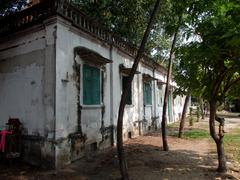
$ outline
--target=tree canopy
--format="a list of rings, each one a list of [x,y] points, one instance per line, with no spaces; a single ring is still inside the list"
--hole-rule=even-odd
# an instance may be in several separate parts
[[[1,0],[0,3],[0,16],[8,15],[8,14],[18,11],[20,11],[26,4],[27,3],[26,0]]]
[[[154,0],[131,0],[133,1],[122,0],[118,1],[110,0],[95,1],[91,0],[72,0],[73,3],[77,4],[82,11],[104,24],[114,32],[124,38],[125,40],[130,42],[137,46],[139,46],[141,42],[142,38],[155,2]],[[161,14],[171,12],[170,7],[170,3],[166,0],[162,0],[161,3],[161,8],[157,15],[157,20],[154,25],[154,28],[151,30],[149,39],[146,45],[145,53],[151,56],[156,60],[159,60],[166,56],[166,50],[170,49],[170,36],[165,33],[161,19],[165,16]]]
[[[235,1],[214,1],[210,10],[206,8],[206,15],[204,17],[200,17],[199,21],[196,25],[195,34],[199,37],[199,41],[191,42],[179,48],[177,56],[178,61],[176,64],[176,72],[175,77],[177,81],[181,86],[181,90],[184,91],[188,90],[194,93],[201,94],[206,99],[214,98],[220,102],[222,102],[225,96],[229,93],[232,88],[240,82],[240,53],[239,49],[240,45],[240,29],[239,31],[240,24],[239,19],[240,5]]]
[[[216,113],[217,106],[223,102],[228,95],[236,93],[234,89],[239,89],[240,83],[240,23],[239,19],[240,5],[238,1],[234,0],[216,0],[214,1],[209,1],[208,6],[202,7],[198,17],[192,21],[188,21],[188,26],[190,30],[197,39],[197,40],[185,43],[179,47],[176,55],[175,72],[175,79],[180,87],[180,91],[184,93],[190,93],[201,97],[208,101],[210,106],[209,126],[211,135],[215,142],[217,147],[218,161],[218,171],[223,172],[227,171],[226,160],[224,153],[223,139],[224,135],[224,121],[219,121],[219,127],[218,134],[216,131],[215,120],[218,119]]]

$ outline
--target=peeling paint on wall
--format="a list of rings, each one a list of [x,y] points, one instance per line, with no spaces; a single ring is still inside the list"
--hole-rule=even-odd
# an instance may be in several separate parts
[[[122,75],[119,69],[119,65],[122,64],[127,67],[131,67],[134,59],[115,47],[111,47],[90,36],[85,35],[80,30],[74,29],[70,23],[60,17],[55,17],[56,22],[50,25],[46,22],[44,31],[39,29],[39,33],[35,31],[25,36],[21,37],[16,41],[12,39],[8,41],[3,45],[0,44],[0,79],[0,126],[4,126],[9,115],[19,118],[23,123],[24,128],[25,144],[25,158],[34,163],[44,164],[48,166],[61,167],[83,156],[90,156],[95,153],[98,149],[103,149],[109,147],[114,144],[115,140],[118,109],[121,96],[122,84]],[[161,106],[156,105],[156,100],[152,99],[153,104],[148,106],[144,106],[143,95],[143,78],[142,74],[147,74],[155,78],[165,81],[164,74],[159,71],[154,71],[153,67],[141,62],[138,69],[141,74],[135,75],[132,87],[132,104],[125,107],[123,131],[125,140],[148,132],[160,127],[161,118],[159,118],[161,111]],[[82,68],[84,63],[90,64],[99,68],[101,73],[101,103],[96,105],[86,105],[82,103],[83,96],[82,89]],[[76,51],[75,47],[85,47],[99,55],[103,59],[111,59],[113,63],[104,65],[90,58],[83,61]],[[152,82],[152,98],[155,98],[156,82]],[[175,107],[175,116],[178,112]]]

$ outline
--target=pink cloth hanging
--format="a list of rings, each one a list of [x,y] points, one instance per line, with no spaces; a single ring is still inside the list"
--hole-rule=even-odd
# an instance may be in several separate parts
[[[4,130],[0,131],[1,138],[0,145],[0,151],[1,149],[3,153],[5,151],[5,147],[6,135],[8,134],[12,134],[12,131],[11,131]]]

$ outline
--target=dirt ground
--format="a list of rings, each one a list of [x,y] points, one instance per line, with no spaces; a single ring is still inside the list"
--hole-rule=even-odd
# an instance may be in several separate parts
[[[215,146],[213,142],[210,138],[198,140],[188,139],[180,139],[175,137],[169,136],[168,141],[170,148],[169,152],[162,151],[162,145],[160,132],[154,132],[147,135],[131,139],[125,143],[125,151],[129,172],[130,178],[134,180],[207,180],[236,179],[240,179],[240,163],[227,158],[227,162],[229,169],[227,173],[221,174],[216,172],[217,164],[217,157],[215,151]],[[8,166],[0,165],[0,179],[17,179],[21,180],[30,179],[44,179],[73,180],[77,179],[84,180],[112,180],[120,179],[120,176],[117,157],[115,148],[110,148],[90,157],[83,158],[68,166],[58,171],[50,171],[27,166],[19,165]],[[230,132],[233,128],[240,127],[240,118],[232,117],[226,117],[226,131]],[[208,120],[207,119],[199,123],[195,123],[194,127],[207,127]]]

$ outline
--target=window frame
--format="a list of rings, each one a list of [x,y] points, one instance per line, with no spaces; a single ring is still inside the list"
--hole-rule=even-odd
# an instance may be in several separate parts
[[[145,106],[152,106],[153,104],[153,99],[152,101],[153,95],[152,93],[153,89],[152,85],[153,87],[152,82],[152,81],[143,81],[143,101]],[[147,98],[146,95],[146,90],[145,92],[146,88],[145,89],[146,85],[147,84],[148,84],[150,88],[150,94],[147,95]],[[150,99],[151,102],[149,102]]]
[[[129,105],[127,101],[129,99],[126,99],[126,105],[128,106],[132,106],[133,104],[133,81],[132,81],[130,89],[131,90],[130,97],[130,101],[131,101]],[[123,83],[123,79],[126,78],[126,83],[127,81],[127,79],[130,77],[128,75],[122,74],[121,77],[121,93],[123,93],[124,84]]]
[[[83,63],[81,66],[81,77],[80,79],[81,83],[80,81],[81,95],[81,105],[84,107],[101,107],[103,104],[103,99],[102,95],[103,96],[102,92],[103,90],[102,88],[103,84],[102,79],[103,75],[103,71],[101,66],[97,66],[89,63]],[[84,97],[84,87],[85,89],[84,82],[84,67],[88,67],[98,69],[99,71],[99,101],[96,103],[94,103],[94,99],[92,102],[88,103],[85,102]]]

